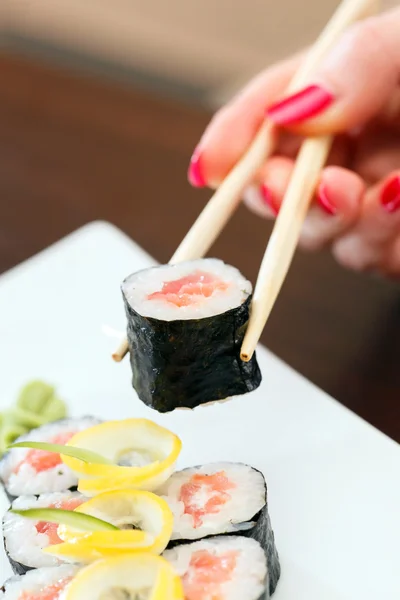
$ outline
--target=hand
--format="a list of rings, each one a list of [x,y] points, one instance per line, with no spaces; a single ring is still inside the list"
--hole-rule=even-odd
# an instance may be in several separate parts
[[[336,259],[347,267],[358,270],[378,270],[387,274],[400,276],[400,8],[353,26],[340,40],[322,64],[309,86],[290,97],[283,98],[285,90],[302,59],[301,55],[267,69],[252,81],[228,104],[215,115],[202,137],[193,155],[189,169],[189,179],[192,185],[216,187],[235,164],[251,142],[266,115],[282,128],[279,144],[275,154],[268,160],[244,194],[244,199],[249,208],[261,216],[272,218],[277,214],[290,177],[297,151],[304,136],[333,133],[336,137],[327,166],[322,172],[315,198],[303,227],[300,246],[313,250],[329,245]]]

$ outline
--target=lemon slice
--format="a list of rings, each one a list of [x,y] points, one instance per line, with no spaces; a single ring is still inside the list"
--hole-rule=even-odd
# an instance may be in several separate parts
[[[181,450],[181,441],[175,434],[151,421],[146,419],[129,419],[120,421],[111,421],[94,426],[76,434],[69,441],[67,445],[87,450],[104,457],[113,464],[101,464],[93,462],[86,462],[70,456],[61,455],[63,462],[80,477],[79,488],[85,495],[93,496],[101,492],[124,488],[129,489],[141,489],[152,491],[161,486],[170,476],[174,470],[176,462]]]
[[[67,559],[87,563],[104,556],[142,551],[147,551],[159,555],[166,547],[172,535],[173,521],[173,515],[166,501],[150,492],[139,490],[118,490],[101,494],[80,505],[74,512],[81,515],[89,515],[118,527],[118,530],[108,531],[104,530],[84,532],[66,523],[59,526],[58,535],[64,543],[47,547],[45,552]]]
[[[97,600],[110,597],[139,597],[148,600],[184,600],[183,588],[180,580],[170,564],[164,559],[159,556],[146,553],[140,553],[132,555],[117,556],[107,559],[100,560],[82,569],[73,579],[64,592],[63,600]]]

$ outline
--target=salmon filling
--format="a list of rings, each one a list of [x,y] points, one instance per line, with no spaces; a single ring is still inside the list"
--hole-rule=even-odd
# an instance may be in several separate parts
[[[237,563],[238,551],[230,550],[218,555],[205,550],[200,550],[192,554],[189,569],[182,579],[186,600],[219,600],[223,597],[221,593],[221,588],[223,584],[230,580]]]
[[[69,582],[72,580],[72,577],[68,577],[54,584],[48,586],[44,589],[39,591],[33,592],[23,591],[18,600],[59,600],[61,593]]]
[[[27,464],[33,468],[37,473],[49,470],[56,467],[62,463],[61,456],[57,454],[36,449],[32,449],[27,454],[23,460],[16,466],[13,472],[17,474],[23,465]],[[50,443],[64,445],[75,435],[75,432],[64,432],[47,441]]]
[[[163,300],[179,307],[188,306],[198,303],[198,302],[210,297],[218,291],[226,291],[230,285],[209,273],[201,271],[195,271],[194,273],[176,280],[163,283],[162,290],[148,295],[148,300]]]
[[[62,543],[62,541],[59,537],[57,532],[58,530],[58,524],[44,521],[39,521],[41,522],[36,523],[35,527],[38,533],[42,533],[48,536],[49,540],[49,545],[53,545]],[[48,508],[56,508],[66,510],[74,510],[86,500],[83,498],[72,498],[64,502],[59,502],[49,505]]]
[[[231,497],[228,491],[236,488],[235,484],[229,480],[224,471],[220,471],[211,475],[197,473],[193,475],[189,481],[181,487],[179,499],[184,505],[184,513],[192,516],[193,520],[194,528],[200,527],[203,523],[203,517],[208,514],[214,514],[218,513],[220,509]]]

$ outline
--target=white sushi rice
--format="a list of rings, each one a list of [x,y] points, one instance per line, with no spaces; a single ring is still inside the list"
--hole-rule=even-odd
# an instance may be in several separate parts
[[[0,594],[0,600],[18,600],[24,592],[26,593],[39,594],[44,591],[50,586],[57,584],[62,584],[66,582],[76,574],[79,568],[74,566],[67,565],[63,565],[58,567],[47,567],[34,570],[28,572],[24,575],[14,577],[8,580],[5,585],[5,592]]]
[[[258,542],[252,539],[235,536],[227,536],[229,537],[212,538],[178,546],[173,549],[165,551],[163,555],[177,571],[178,575],[188,582],[195,577],[195,567],[190,565],[192,556],[198,552],[207,552],[214,556],[220,556],[230,552],[237,552],[236,564],[230,578],[221,584],[216,583],[215,592],[205,595],[203,599],[216,597],[226,600],[258,600],[264,593],[268,599],[268,583],[266,557],[263,550]]]
[[[226,264],[220,260],[211,258],[184,262],[174,265],[165,265],[140,271],[131,275],[123,282],[122,289],[127,300],[134,310],[144,316],[156,318],[166,321],[196,319],[218,315],[241,305],[252,292],[252,286],[235,267]],[[164,283],[180,279],[196,272],[200,271],[211,274],[229,285],[228,290],[216,290],[210,297],[198,296],[199,301],[189,306],[177,306],[163,299],[148,299],[149,295],[162,290]]]
[[[41,551],[50,545],[49,537],[44,533],[39,533],[36,528],[37,521],[32,520],[7,511],[3,519],[3,532],[6,549],[11,558],[15,561],[32,568],[57,566],[62,562],[57,558]],[[55,505],[60,505],[67,500],[76,498],[84,499],[82,495],[77,492],[66,492],[62,493],[45,494],[38,497],[32,496],[22,496],[16,499],[12,504],[13,509],[23,510],[33,508],[43,508]]]
[[[213,463],[176,472],[170,478],[157,492],[166,499],[174,515],[174,527],[171,540],[182,539],[195,540],[211,535],[234,532],[251,528],[253,524],[252,520],[264,506],[266,502],[266,491],[264,477],[260,472],[246,465],[238,463],[220,462],[222,463]],[[183,485],[189,483],[194,474],[211,475],[222,471],[233,485],[233,489],[227,490],[228,499],[219,507],[217,512],[210,512],[201,517],[203,523],[196,528],[192,514],[185,513],[185,504],[180,499],[181,490]],[[197,508],[204,508],[207,502],[212,496],[214,492],[204,486],[193,496],[191,504],[195,504]]]
[[[77,477],[66,465],[60,464],[53,468],[38,473],[29,463],[22,464],[31,449],[17,448],[9,451],[0,463],[0,477],[8,493],[12,496],[28,495],[62,491],[66,490],[77,485]],[[83,417],[85,418],[66,419],[42,426],[31,431],[26,435],[20,437],[17,441],[33,441],[48,442],[64,432],[79,432],[99,423],[100,421],[92,417]],[[15,471],[20,463],[21,465],[17,472]]]

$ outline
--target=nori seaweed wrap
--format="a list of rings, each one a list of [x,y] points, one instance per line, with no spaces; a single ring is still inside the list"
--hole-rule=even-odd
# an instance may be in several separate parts
[[[249,318],[249,310],[251,299],[251,286],[236,269],[214,259],[205,259],[176,265],[149,269],[133,274],[123,282],[122,289],[127,319],[127,330],[133,386],[142,402],[160,412],[168,412],[178,408],[194,408],[202,404],[248,393],[257,388],[262,380],[255,354],[249,362],[243,362],[240,358],[240,350]]]
[[[12,570],[15,575],[20,576],[24,575],[28,572],[33,569],[32,567],[28,567],[14,560],[10,555],[7,549],[7,547],[4,540],[4,547],[7,558],[10,564]]]

